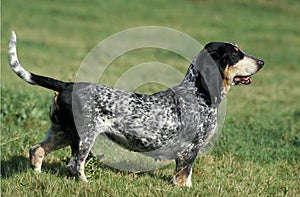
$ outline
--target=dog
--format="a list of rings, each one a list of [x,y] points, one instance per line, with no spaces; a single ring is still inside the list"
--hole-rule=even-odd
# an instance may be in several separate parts
[[[16,46],[16,36],[13,31],[9,41],[9,64],[13,71],[22,79],[30,84],[40,86],[55,91],[50,110],[50,116],[51,124],[46,139],[30,148],[30,161],[34,170],[40,173],[44,157],[53,151],[71,145],[71,157],[67,167],[71,174],[87,182],[84,170],[85,161],[98,135],[104,135],[114,142],[132,151],[139,152],[157,159],[164,159],[175,160],[176,165],[173,177],[174,185],[192,187],[192,165],[199,151],[209,142],[217,127],[217,114],[218,106],[231,87],[239,85],[249,85],[252,81],[251,76],[259,71],[264,65],[264,61],[259,59],[244,52],[235,44],[227,42],[212,42],[207,44],[194,59],[190,65],[184,78],[179,85],[150,95],[139,94],[97,84],[80,82],[63,82],[52,78],[34,74],[24,69],[18,61]]]

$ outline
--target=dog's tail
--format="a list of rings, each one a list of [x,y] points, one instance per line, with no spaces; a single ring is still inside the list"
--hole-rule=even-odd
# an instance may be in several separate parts
[[[55,91],[60,92],[65,89],[68,85],[70,83],[67,83],[54,79],[47,77],[36,75],[26,70],[23,67],[19,62],[17,55],[16,44],[16,34],[12,31],[9,41],[9,47],[8,51],[9,57],[9,64],[13,71],[22,79],[30,84],[34,85],[38,85]]]

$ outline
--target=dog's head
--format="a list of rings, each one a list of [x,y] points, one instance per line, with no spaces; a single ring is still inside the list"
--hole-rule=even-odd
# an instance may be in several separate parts
[[[212,104],[219,103],[221,99],[222,93],[227,92],[231,86],[240,85],[249,85],[252,81],[251,76],[260,70],[264,66],[264,61],[259,59],[244,52],[236,45],[231,43],[225,42],[212,42],[207,44],[204,48],[194,60],[192,63],[193,69],[199,74],[195,74],[198,76],[197,83],[198,89],[211,97],[210,98]]]

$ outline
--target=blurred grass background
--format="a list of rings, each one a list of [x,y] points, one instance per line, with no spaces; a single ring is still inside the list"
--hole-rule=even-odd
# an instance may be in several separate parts
[[[28,0],[2,0],[1,5],[1,158],[1,192],[3,196],[180,196],[297,196],[300,192],[300,92],[299,87],[300,55],[300,29],[299,25],[300,13],[300,1],[294,0],[279,1],[275,0],[216,1],[178,0],[171,1],[161,0],[144,1],[134,0],[125,1],[117,0],[106,1],[94,0],[81,1],[61,0],[46,1]],[[173,28],[192,36],[202,44],[212,41],[228,41],[236,43],[245,51],[265,60],[265,66],[253,79],[253,83],[246,87],[233,87],[227,98],[227,114],[221,137],[211,153],[196,161],[193,172],[193,189],[175,188],[170,183],[174,165],[150,173],[136,174],[115,171],[91,159],[85,168],[90,180],[88,184],[77,182],[67,176],[65,164],[68,160],[70,150],[67,148],[51,154],[45,159],[44,172],[38,175],[33,174],[29,166],[28,151],[30,147],[43,139],[48,126],[48,108],[53,92],[25,84],[10,69],[7,62],[7,43],[11,30],[16,31],[18,38],[18,50],[21,63],[30,71],[68,81],[74,80],[77,71],[84,57],[97,44],[112,34],[131,28],[148,25],[163,26]],[[123,71],[138,64],[156,60],[173,66],[184,73],[189,66],[188,62],[168,52],[154,49],[144,49],[128,53],[114,61],[105,74],[105,78],[100,82],[109,85],[114,84]],[[142,91],[148,93],[160,90],[161,86],[151,85],[143,87]]]

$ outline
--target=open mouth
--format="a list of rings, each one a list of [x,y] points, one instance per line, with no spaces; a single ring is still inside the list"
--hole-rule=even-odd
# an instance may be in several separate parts
[[[237,85],[247,85],[251,84],[252,81],[251,76],[235,76],[233,80],[234,84]]]

